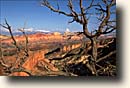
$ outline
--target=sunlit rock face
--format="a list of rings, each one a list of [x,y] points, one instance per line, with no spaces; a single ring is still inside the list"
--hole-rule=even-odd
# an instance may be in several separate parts
[[[80,47],[82,45],[79,43],[76,44],[68,45],[63,46],[62,51],[65,52],[69,51],[76,48]]]
[[[68,39],[68,36],[71,35],[71,38],[69,39],[74,40],[79,40],[83,38],[83,36],[77,36],[76,33],[66,32],[68,34],[63,34],[62,36],[62,34],[58,32],[53,32],[55,33],[38,33],[26,35],[28,36],[29,43],[40,41],[45,42],[45,43],[48,42],[54,42],[59,41],[57,42],[62,42]],[[18,42],[25,42],[25,38],[22,34],[22,36],[14,36],[15,40]],[[7,43],[10,44],[8,43],[13,43],[13,40],[10,38],[6,38],[0,37],[4,39],[1,40],[1,42]]]
[[[0,34],[0,40],[9,38],[9,36],[3,35]]]
[[[51,71],[58,71],[58,70],[53,64],[52,65],[48,59],[44,58],[44,53],[46,52],[42,51],[38,51],[36,52],[29,52],[29,58],[28,56],[27,60],[23,65],[23,67],[27,69],[33,73],[34,75],[38,70],[39,72],[39,68],[41,67],[43,70],[41,71],[45,72],[43,71],[47,69],[43,69],[43,68],[47,66]],[[10,75],[12,76],[29,76],[27,73],[23,72],[16,72],[12,74]]]
[[[30,53],[30,57],[28,59],[24,64],[23,66],[28,69],[31,70],[35,70],[38,68],[36,67],[40,65],[42,67],[43,66],[44,68],[44,65],[48,66],[50,70],[51,68],[52,71],[56,71],[59,69],[56,69],[51,63],[50,65],[50,61],[48,59],[44,58],[44,53],[46,52],[42,51],[36,51],[38,52],[34,52]]]
[[[80,42],[75,44],[64,44],[62,43],[70,41],[73,42],[73,40],[79,40],[79,42],[82,38],[82,36],[77,36],[74,34],[72,34],[70,39],[68,39],[68,36],[65,36],[58,32],[53,32],[55,33],[38,33],[26,35],[28,36],[29,43],[29,47],[30,51],[29,52],[29,56],[26,61],[23,65],[23,67],[34,72],[35,73],[38,69],[39,71],[39,67],[49,66],[48,67],[49,69],[53,71],[58,71],[58,68],[57,68],[52,64],[50,62],[47,58],[45,58],[44,54],[48,52],[49,52],[50,46],[47,45],[50,44],[51,44],[53,48],[57,46],[58,46],[57,43],[60,44],[58,45],[63,47],[60,47],[60,52],[66,52],[79,47],[81,46]],[[1,37],[2,39],[1,41],[0,39],[1,45],[2,43],[5,47],[5,43],[8,48],[11,45],[15,46],[13,44],[13,40],[9,37],[10,38],[5,38]],[[21,36],[14,36],[15,39],[18,44],[20,44],[24,45],[25,43],[25,38],[22,34]],[[16,55],[17,54],[13,54],[15,55],[9,56],[4,57],[7,59],[8,64],[13,64],[15,62],[16,58],[15,59]],[[27,73],[23,72],[16,72],[10,75],[11,76],[30,76]],[[14,52],[17,50],[14,48],[9,48],[4,50],[9,50],[10,52]],[[23,54],[21,53],[20,57],[22,57]],[[32,50],[30,49],[35,48]],[[0,73],[2,73],[1,70]],[[44,70],[43,68],[42,70]]]

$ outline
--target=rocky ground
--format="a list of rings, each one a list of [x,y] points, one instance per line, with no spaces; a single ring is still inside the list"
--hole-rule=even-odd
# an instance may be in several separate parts
[[[32,75],[42,76],[46,75],[56,76],[60,75],[69,76],[91,76],[92,74],[90,70],[86,67],[86,64],[89,60],[89,56],[86,54],[89,54],[90,50],[88,50],[90,43],[87,39],[83,40],[84,36],[83,35],[77,36],[76,35],[70,36],[65,36],[60,34],[56,34],[50,33],[52,34],[35,33],[37,34],[32,34],[28,35],[29,45],[28,43],[29,50],[28,54],[29,54],[26,61],[23,65],[23,67],[31,72],[30,74]],[[21,51],[20,50],[19,55],[16,55],[17,48],[16,50],[15,46],[12,43],[12,41],[10,37],[6,38],[1,37],[1,55],[2,57],[0,58],[4,58],[4,62],[11,67],[16,61],[16,56],[19,56],[19,58],[23,58],[24,54],[22,50],[23,50],[25,46],[25,40],[24,36],[15,36],[15,38],[20,47]],[[98,73],[98,75],[107,76],[116,76],[116,53],[106,59],[100,60],[102,61],[97,62],[96,68]],[[99,42],[97,46],[103,45],[110,41],[113,41],[106,47],[102,48],[98,48],[98,58],[102,57],[106,55],[112,51],[115,51],[116,49],[116,38],[108,37],[110,38],[103,38],[98,40],[98,42]],[[19,71],[21,72],[16,72],[9,74],[5,74],[5,68],[0,65],[0,75],[22,76],[26,76],[30,75],[25,72]]]

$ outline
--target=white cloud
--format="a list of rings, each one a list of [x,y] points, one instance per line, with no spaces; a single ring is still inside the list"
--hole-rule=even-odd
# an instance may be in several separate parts
[[[3,32],[1,31],[5,32],[9,32],[9,30],[5,28],[1,27],[0,28],[0,32]]]
[[[24,29],[25,31],[26,33],[26,31],[29,32],[33,32],[35,30],[32,28],[28,28]]]
[[[27,32],[49,32],[51,31],[39,29],[35,29],[31,27],[29,28],[25,28],[24,31]],[[0,27],[0,32],[9,32],[7,29]],[[13,33],[16,33],[21,32],[19,30],[15,29],[12,30]]]
[[[27,28],[26,27],[25,32],[51,32],[47,30],[37,29],[31,28]]]
[[[51,31],[45,30],[36,30],[34,31],[41,32],[49,32]]]
[[[69,28],[66,28],[66,32],[70,32]]]

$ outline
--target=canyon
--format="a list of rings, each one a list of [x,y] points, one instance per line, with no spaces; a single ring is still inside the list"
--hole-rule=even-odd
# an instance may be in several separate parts
[[[57,32],[53,32],[55,33],[39,33],[31,34],[27,35],[29,43],[28,44],[29,52],[29,56],[25,63],[24,62],[23,67],[27,69],[32,71],[36,71],[37,69],[36,65],[44,65],[49,66],[47,67],[53,71],[58,71],[58,68],[57,68],[52,64],[50,62],[47,58],[45,58],[44,54],[45,54],[58,48],[61,49],[57,52],[66,52],[79,47],[81,46],[81,44],[82,38],[85,36],[81,35],[77,36],[75,33],[75,35],[71,35],[71,39],[70,40],[70,36],[61,34]],[[5,61],[8,65],[12,65],[16,60],[16,49],[14,45],[13,44],[13,40],[9,37],[3,36],[5,37],[0,37],[0,39],[2,50],[5,60]],[[25,38],[22,34],[21,36],[14,36],[15,39],[18,45],[22,47],[26,47],[24,46],[26,42],[25,43]],[[13,76],[27,76],[29,75],[23,72],[16,72],[10,75]],[[22,57],[22,51],[21,54],[20,53],[19,57]],[[69,36],[69,40],[68,38]]]
[[[62,67],[62,71],[64,67],[65,66],[63,62],[65,61],[61,61],[60,59],[66,57],[65,60],[69,59],[68,64],[76,63],[80,63],[81,62],[86,63],[86,57],[88,58],[86,55],[82,54],[79,55],[79,51],[81,53],[85,53],[83,49],[84,49],[83,45],[86,45],[86,49],[90,44],[90,41],[82,34],[78,35],[78,33],[71,33],[67,35],[56,32],[52,33],[42,33],[38,32],[40,33],[30,34],[27,35],[29,43],[27,45],[29,51],[28,52],[28,56],[25,62],[22,66],[23,67],[28,70],[31,71],[32,74],[39,76],[43,75],[43,74],[46,75],[45,73],[49,71],[53,72],[57,72],[61,71],[59,70],[60,68],[57,68],[56,64],[55,64],[57,60],[62,62],[59,66],[60,67]],[[4,62],[8,65],[11,66],[15,63],[18,58],[23,58],[23,57],[25,54],[24,50],[25,52],[26,41],[25,36],[21,35],[17,36],[14,36],[15,39],[20,49],[21,49],[19,53],[17,55],[17,50],[14,44],[13,45],[13,40],[8,35],[8,37],[6,36],[0,37],[1,47],[2,58],[4,58]],[[107,40],[109,41],[113,40],[113,36],[105,36],[101,35],[100,39],[101,38],[99,43],[97,43],[97,46],[99,46]],[[14,72],[10,74],[8,75],[10,76],[28,76],[30,75],[25,72]],[[5,75],[4,72],[4,68],[0,66],[0,75]],[[114,49],[116,48],[112,45],[108,45],[112,47],[112,49]],[[72,61],[79,57],[80,59],[76,61]],[[68,55],[72,55],[73,56],[65,57]],[[16,69],[18,66],[18,64],[16,64]],[[104,49],[106,53],[107,50]],[[114,44],[115,44],[115,42],[111,43]],[[85,62],[83,61],[84,59],[85,61]],[[55,58],[56,60],[54,60]],[[75,67],[74,69],[76,69]],[[105,38],[107,39],[104,39]],[[114,39],[115,41],[115,38]],[[41,73],[42,72],[42,75]]]

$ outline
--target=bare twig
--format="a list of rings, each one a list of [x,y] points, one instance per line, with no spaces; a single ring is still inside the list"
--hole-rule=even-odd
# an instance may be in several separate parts
[[[49,2],[47,0],[43,0],[43,2],[41,4],[47,7],[54,12],[58,12],[59,14],[63,14],[67,16],[72,16],[72,14],[70,13],[66,13],[62,11],[61,12],[58,8],[58,10],[51,6]]]
[[[73,5],[72,0],[70,0],[68,1],[68,5],[69,9],[71,12],[72,13],[68,14],[66,12],[59,10],[54,9],[47,0],[44,0],[42,4],[43,5],[45,6],[54,12],[61,13],[69,17],[72,17],[73,18],[71,22],[70,20],[69,23],[76,22],[81,24],[83,28],[83,32],[86,37],[90,39],[91,42],[91,46],[89,48],[91,51],[91,58],[92,56],[91,60],[93,60],[92,65],[88,64],[87,65],[88,68],[91,69],[92,73],[96,74],[95,66],[96,66],[95,62],[98,62],[103,59],[108,57],[111,56],[112,53],[109,54],[105,56],[97,61],[96,61],[97,59],[97,52],[98,54],[97,47],[98,49],[97,44],[97,38],[102,34],[107,34],[113,32],[115,29],[116,31],[116,25],[112,26],[113,25],[109,25],[111,21],[111,7],[115,5],[115,0],[107,1],[109,0],[102,0],[102,3],[101,4],[97,3],[94,3],[94,0],[92,0],[90,4],[85,8],[83,5],[83,0],[81,0],[79,1],[80,13],[79,13],[74,10],[74,6]],[[93,8],[94,6],[96,10],[100,12],[100,14],[98,14],[99,17],[98,18],[100,22],[98,23],[100,23],[97,29],[93,33],[89,32],[88,25],[89,19],[86,17],[89,17],[90,14],[87,14],[90,9]],[[106,46],[112,42],[109,42],[109,43],[102,46],[102,47]],[[115,23],[113,22],[112,22],[113,24]],[[96,13],[95,14],[97,15]]]
[[[30,74],[28,70],[24,69],[23,69],[22,65],[24,64],[27,59],[28,55],[29,57],[28,50],[28,38],[25,32],[24,31],[25,26],[24,25],[23,29],[20,30],[23,34],[25,38],[26,42],[25,40],[25,48],[24,53],[25,53],[23,57],[21,57],[23,58],[19,57],[19,54],[21,50],[18,45],[13,35],[11,27],[8,23],[6,19],[5,20],[6,26],[1,24],[0,25],[5,28],[8,29],[11,36],[11,40],[12,39],[17,50],[16,54],[17,56],[16,55],[16,60],[14,64],[10,67],[5,63],[4,64],[3,57],[0,59],[0,64],[5,67],[7,67],[5,68],[9,70],[7,72],[13,73],[14,72],[22,72],[22,71],[27,73]],[[19,67],[17,68],[16,69],[16,65],[18,65],[19,63]]]
[[[108,54],[100,58],[96,61],[97,63],[107,58],[116,53],[116,50],[115,50],[113,51],[112,51]]]
[[[113,43],[114,39],[110,40],[112,41],[107,42],[107,43],[102,45],[98,45],[98,48],[110,47],[108,45],[112,43]]]

